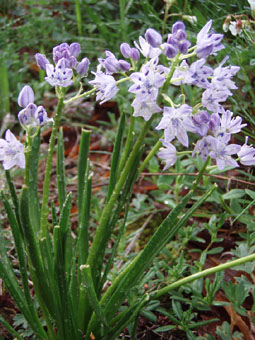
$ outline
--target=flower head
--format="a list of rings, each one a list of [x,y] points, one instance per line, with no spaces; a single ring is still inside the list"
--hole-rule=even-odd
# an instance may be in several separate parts
[[[163,110],[157,105],[156,101],[149,100],[143,101],[143,99],[138,97],[137,96],[131,105],[133,106],[134,110],[133,116],[136,117],[141,116],[147,121],[150,119],[153,113],[161,112]]]
[[[92,72],[95,76],[95,80],[88,82],[97,88],[97,95],[96,100],[101,100],[100,104],[101,104],[109,100],[113,97],[114,97],[118,90],[115,79],[110,75],[104,74],[101,70],[101,65],[99,65],[96,73]]]
[[[24,170],[25,166],[25,162],[24,147],[16,138],[11,132],[10,130],[7,130],[5,134],[5,139],[0,139],[0,161],[4,162],[3,163],[3,166],[5,170],[9,170],[11,168],[16,165]]]
[[[197,44],[196,53],[199,59],[200,58],[206,58],[211,54],[215,54],[220,50],[224,48],[224,45],[220,44],[223,37],[223,34],[217,34],[213,32],[209,32],[211,28],[212,22],[210,19],[197,35]]]
[[[165,165],[163,169],[163,171],[167,170],[170,166],[174,165],[177,159],[176,150],[175,146],[170,143],[163,140],[161,140],[163,147],[159,149],[158,157],[159,156],[164,162],[165,160]]]
[[[189,142],[188,137],[187,131],[190,131],[188,126],[190,123],[189,119],[192,113],[192,107],[186,104],[181,105],[178,109],[170,107],[164,107],[163,117],[160,122],[156,128],[158,130],[164,129],[164,137],[166,142],[170,142],[176,137],[184,146],[188,147]]]
[[[54,86],[63,87],[67,87],[73,84],[72,78],[73,74],[73,70],[67,67],[66,59],[62,58],[57,62],[56,66],[49,64],[46,65],[46,71],[47,77],[45,77],[45,79],[50,85]]]

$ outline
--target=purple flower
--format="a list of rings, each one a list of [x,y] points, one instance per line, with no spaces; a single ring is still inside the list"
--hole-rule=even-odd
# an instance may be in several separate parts
[[[144,38],[140,36],[139,39],[140,47],[136,41],[134,41],[134,43],[135,47],[141,52],[144,57],[154,58],[155,57],[159,56],[162,52],[160,48],[153,48]]]
[[[228,110],[226,112],[225,109],[220,119],[220,125],[216,131],[214,131],[214,134],[217,136],[222,136],[226,134],[234,134],[240,132],[242,128],[246,126],[248,124],[241,124],[242,122],[242,118],[239,116],[232,118],[233,114],[232,112]]]
[[[124,44],[123,42],[120,46],[120,50],[124,58],[131,58],[131,48],[129,44],[124,42]]]
[[[113,97],[114,97],[118,90],[115,79],[110,75],[106,75],[105,73],[101,72],[101,65],[99,65],[96,73],[92,72],[95,76],[95,80],[88,82],[97,88],[97,93],[96,100],[101,100],[100,104],[101,104],[109,100]]]
[[[24,170],[25,166],[25,162],[24,147],[16,138],[11,132],[8,128],[5,134],[5,139],[0,139],[0,161],[4,162],[3,163],[3,166],[5,170],[9,170],[11,168],[16,165]]]
[[[188,70],[189,72],[189,66],[186,61],[187,60],[183,60],[181,64],[177,67],[176,68],[173,74],[173,79],[172,77],[171,83],[178,86],[182,84],[186,84],[190,76]]]
[[[212,24],[212,20],[211,20],[207,22],[207,23],[201,30],[198,34],[197,37],[197,44],[196,53],[199,59],[200,58],[207,58],[210,54],[214,54],[225,47],[221,43],[223,36],[223,34],[209,33]]]
[[[174,23],[172,27],[172,33],[174,34],[178,32],[180,30],[185,31],[185,25],[182,21],[178,21]]]
[[[203,110],[195,114],[190,117],[190,127],[189,131],[193,132],[199,135],[200,136],[206,136],[207,133],[209,128],[209,124],[211,117],[209,113],[207,111]]]
[[[200,140],[197,141],[195,146],[193,150],[192,157],[194,157],[197,153],[201,157],[203,161],[206,161],[209,155],[212,145],[212,144],[214,141],[214,137],[210,136],[205,136],[207,137],[204,137]]]
[[[213,73],[213,69],[210,67],[204,65],[206,61],[205,59],[199,59],[191,64],[186,75],[185,80],[187,84],[190,84],[195,85],[202,88],[209,88],[210,86],[208,79]]]
[[[46,67],[46,71],[47,77],[45,77],[45,79],[50,85],[55,86],[63,87],[67,87],[73,84],[73,82],[71,79],[73,75],[73,73],[72,69],[71,69],[66,66],[66,60],[67,59],[63,58],[58,61],[56,66],[55,67],[51,64],[47,64]]]
[[[121,60],[120,58],[119,63],[120,69],[125,72],[129,71],[131,64],[124,60]]]
[[[40,68],[45,71],[46,69],[46,64],[49,64],[50,63],[46,57],[45,55],[38,53],[37,54],[36,52],[35,57],[37,64],[39,67]]]
[[[29,86],[25,86],[21,91],[19,94],[18,98],[18,102],[19,106],[24,107],[25,105],[25,108],[21,110],[18,114],[18,118],[20,123],[24,128],[40,126],[46,124],[52,120],[47,117],[47,114],[45,110],[42,106],[37,107],[33,102],[34,100],[34,93],[31,87]]]
[[[174,165],[177,159],[176,150],[175,146],[170,143],[163,140],[161,140],[163,147],[159,149],[159,151],[158,156],[166,163],[163,169],[163,171],[167,170],[170,166]]]
[[[120,68],[120,66],[119,62],[113,53],[109,51],[105,51],[106,57],[105,59],[99,58],[98,57],[99,62],[105,69],[105,73],[111,75],[111,74],[119,72]]]
[[[237,89],[237,87],[233,81],[230,79],[239,71],[240,67],[238,66],[232,66],[222,67],[229,57],[227,55],[222,61],[218,67],[214,70],[211,82],[211,87],[220,91],[222,90],[226,91],[232,89]],[[231,91],[228,92],[231,94]]]
[[[180,143],[187,147],[188,147],[189,142],[188,138],[187,131],[189,131],[189,123],[190,125],[189,119],[192,113],[192,107],[186,104],[184,104],[177,109],[170,107],[164,107],[163,116],[160,122],[156,128],[158,130],[164,129],[164,137],[166,142],[170,142],[176,137]]]
[[[236,154],[241,150],[241,146],[236,144],[231,144],[227,145],[230,140],[231,136],[229,135],[225,135],[222,137],[213,138],[212,136],[213,140],[211,146],[211,150],[209,154],[209,156],[213,159],[215,159],[219,170],[222,170],[228,165],[232,167],[239,167],[238,163],[231,156],[234,154]]]
[[[21,90],[18,96],[18,105],[21,107],[25,107],[29,104],[34,102],[34,93],[31,87],[27,85],[26,84]]]
[[[151,28],[150,28],[146,30],[145,35],[146,41],[154,48],[156,48],[160,46],[162,42],[162,37],[160,33],[159,33],[155,30]]]
[[[155,58],[146,64],[142,66],[141,72],[135,72],[130,75],[131,80],[135,83],[129,88],[128,91],[137,95],[141,97],[143,101],[148,99],[152,101],[155,100],[158,94],[158,89],[163,85],[165,81],[165,77],[161,73],[157,71],[158,58]]]
[[[141,99],[136,97],[132,104],[131,105],[133,106],[134,110],[133,116],[136,117],[141,116],[147,121],[150,119],[153,113],[161,112],[163,110],[157,105],[156,101],[154,101],[148,100],[144,101]]]
[[[166,43],[165,45],[164,43],[164,54],[169,58],[173,58],[177,55],[178,51],[178,50],[174,45]]]
[[[72,68],[76,65],[77,61],[76,59],[81,50],[80,45],[79,43],[72,43],[69,47],[69,44],[65,43],[63,43],[59,45],[54,47],[53,50],[53,59],[55,64],[56,64],[63,58],[65,58],[66,59],[68,64],[65,66]]]
[[[78,64],[76,68],[77,73],[81,76],[83,76],[87,74],[90,63],[91,62],[87,59],[89,58],[83,58]]]
[[[246,139],[245,144],[242,145],[240,150],[237,154],[240,160],[240,163],[246,166],[251,166],[255,165],[255,149],[251,146],[247,146],[248,138],[247,136]]]
[[[136,48],[131,48],[131,57],[134,61],[138,61],[140,57],[140,53],[138,49]]]
[[[221,104],[219,103],[226,101],[226,100],[228,97],[230,95],[228,90],[224,90],[218,91],[214,89],[208,88],[210,89],[205,90],[202,95],[202,102],[203,106],[207,108],[209,111],[216,112],[224,112],[224,110]]]

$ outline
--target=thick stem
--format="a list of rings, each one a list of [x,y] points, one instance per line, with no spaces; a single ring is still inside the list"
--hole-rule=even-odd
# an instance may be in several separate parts
[[[206,277],[206,276],[214,274],[220,271],[224,270],[237,266],[241,265],[247,262],[254,261],[255,261],[255,254],[253,254],[242,258],[225,263],[212,268],[209,268],[200,272],[196,273],[184,278],[177,281],[155,292],[154,292],[150,295],[150,299],[156,299],[163,295],[167,293],[171,290],[179,288],[179,287],[192,282],[200,278]]]
[[[48,207],[49,201],[49,194],[50,180],[54,150],[55,143],[57,136],[58,129],[60,121],[62,111],[64,104],[64,98],[63,96],[59,98],[59,99],[55,116],[51,135],[49,145],[47,162],[46,163],[45,175],[44,179],[43,188],[42,206],[41,210],[40,231],[40,235],[41,237],[45,237],[47,233],[47,222],[49,206]]]

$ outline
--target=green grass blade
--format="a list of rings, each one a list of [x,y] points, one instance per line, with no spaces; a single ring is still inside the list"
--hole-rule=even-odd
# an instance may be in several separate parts
[[[1,78],[0,87],[0,120],[2,119],[5,114],[10,113],[10,98],[9,85],[8,74],[6,64],[3,58],[1,56],[0,63],[0,80]]]
[[[70,213],[72,205],[72,193],[70,192],[67,196],[62,208],[60,217],[59,221],[60,229],[63,239],[65,237],[70,223],[69,219],[70,217]]]
[[[66,197],[66,184],[65,173],[64,154],[64,148],[63,131],[62,126],[59,131],[58,139],[57,156],[57,168],[56,166],[57,174],[57,180],[58,194],[59,206],[62,207],[65,201]]]
[[[9,324],[9,323],[4,320],[2,316],[0,316],[0,323],[2,323],[4,327],[8,330],[9,333],[13,335],[16,339],[20,340],[24,340],[24,338],[20,336],[18,332],[16,332],[16,330],[10,325]]]
[[[148,293],[142,297],[141,301],[140,301],[133,306],[129,307],[127,310],[119,314],[113,321],[118,320],[113,326],[111,325],[110,333],[109,331],[103,338],[103,340],[114,340],[120,334],[122,330],[134,320],[142,308],[146,303],[149,299]]]
[[[106,201],[108,202],[112,193],[114,186],[116,182],[119,164],[120,159],[120,155],[122,140],[125,127],[125,114],[122,114],[120,120],[117,133],[116,139],[114,144],[113,155],[112,153],[111,167],[109,183],[108,188],[107,197]]]
[[[97,296],[93,282],[90,267],[89,265],[81,265],[80,268],[81,273],[82,277],[82,284],[84,285],[88,298],[90,305],[93,310],[98,318],[105,327],[108,328],[108,326],[106,318],[103,311],[100,306],[98,301]],[[84,318],[84,313],[83,311],[85,306],[79,304],[79,316],[81,316],[81,322],[83,322]]]
[[[76,19],[78,34],[80,36],[82,36],[82,22],[81,13],[80,2],[79,0],[75,0],[75,7],[76,15]]]
[[[85,130],[83,129],[81,133],[80,147],[79,151],[78,168],[78,216],[79,224],[80,224],[82,213],[83,199],[84,187],[85,179],[85,175],[87,167],[88,157],[89,151],[89,147],[91,131]]]
[[[20,232],[23,238],[23,232],[20,221],[19,208],[19,203],[15,187],[12,180],[9,170],[8,169],[5,173],[9,189],[10,195],[11,193],[12,202],[14,206],[15,216],[16,214],[16,219],[20,228]]]
[[[38,187],[37,182],[38,168],[40,149],[40,142],[41,144],[40,136],[40,132],[38,132],[38,134],[33,138],[32,149],[30,158],[29,179],[29,211],[32,225],[35,229],[36,233],[39,232],[40,228],[40,207],[38,195]]]
[[[27,267],[26,264],[24,251],[22,243],[22,239],[20,234],[18,225],[14,214],[9,203],[3,194],[2,199],[4,204],[5,210],[7,214],[9,222],[11,227],[16,249],[19,262],[19,267],[23,286],[24,294],[32,319],[28,320],[31,326],[38,338],[43,339],[47,336],[44,330],[36,312],[32,298],[30,294],[30,291],[28,283]]]

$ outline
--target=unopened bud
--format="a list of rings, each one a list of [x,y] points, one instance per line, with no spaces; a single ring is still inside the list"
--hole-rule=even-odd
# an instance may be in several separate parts
[[[145,37],[147,41],[151,46],[155,48],[159,47],[159,46],[162,42],[162,37],[160,33],[159,33],[155,30],[151,28],[150,28],[146,30]]]
[[[119,60],[119,65],[121,70],[125,72],[129,70],[130,68],[130,63],[126,62],[128,61],[123,60]]]
[[[138,49],[136,48],[131,48],[131,57],[134,61],[138,61],[140,57],[140,53]]]
[[[131,48],[129,44],[124,42],[124,44],[123,42],[120,46],[120,50],[124,58],[130,58],[131,56]]]
[[[34,55],[36,56],[35,57],[37,64],[42,70],[46,70],[46,64],[49,64],[50,63],[48,59],[45,56],[45,55],[38,53]]]
[[[83,58],[81,62],[78,65],[76,69],[77,73],[82,76],[86,75],[87,74],[90,62],[88,58]]]
[[[177,50],[173,45],[169,44],[165,44],[165,48],[164,53],[168,58],[174,58],[177,54],[178,51]]]
[[[185,24],[181,21],[177,21],[172,27],[172,32],[173,34],[177,33],[178,30],[182,30],[185,31]]]
[[[21,107],[25,107],[29,104],[34,102],[34,93],[31,87],[27,85],[23,87],[19,94],[18,99],[18,105]]]
[[[69,49],[71,56],[77,57],[81,51],[81,48],[79,43],[75,42],[70,45]]]

